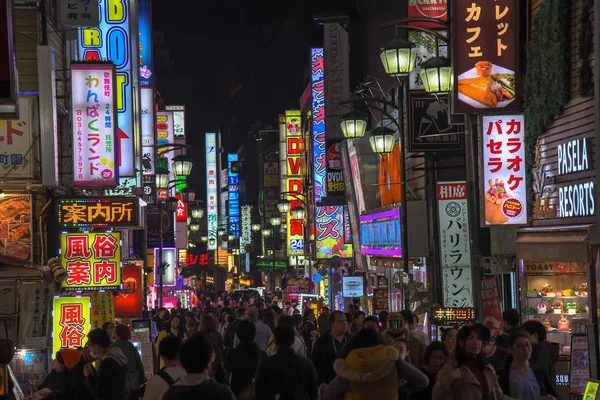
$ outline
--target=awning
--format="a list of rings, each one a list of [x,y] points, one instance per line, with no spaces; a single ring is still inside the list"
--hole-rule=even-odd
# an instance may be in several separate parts
[[[580,225],[582,226],[547,228],[525,228],[517,231],[516,245],[517,249],[517,258],[526,260],[543,261],[568,262],[589,262],[589,253],[588,249],[591,225]]]

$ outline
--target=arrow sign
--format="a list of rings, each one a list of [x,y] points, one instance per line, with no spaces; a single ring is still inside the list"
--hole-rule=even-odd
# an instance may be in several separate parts
[[[122,166],[122,150],[121,152],[122,146],[122,140],[131,138],[120,128],[117,128],[118,148],[119,166]]]

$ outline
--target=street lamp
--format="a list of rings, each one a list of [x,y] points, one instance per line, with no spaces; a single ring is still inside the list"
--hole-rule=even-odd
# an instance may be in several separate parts
[[[286,214],[289,212],[290,208],[290,201],[286,199],[280,199],[279,203],[277,205],[278,211],[282,214]]]
[[[183,202],[188,203],[188,204],[193,202],[195,198],[195,192],[187,187],[179,192],[179,196],[180,195]]]
[[[296,206],[292,211],[292,215],[294,219],[300,220],[304,220],[305,215],[305,211],[303,207],[299,206]]]
[[[263,228],[262,230],[262,234],[264,237],[268,237],[271,236],[271,232],[272,233],[270,228]]]
[[[184,155],[179,155],[174,157],[172,161],[172,165],[173,171],[175,176],[186,176],[190,175],[193,164],[191,157]]]
[[[204,209],[198,206],[196,207],[195,207],[191,210],[191,214],[194,219],[200,219],[203,217],[204,213]]]
[[[367,126],[368,120],[367,115],[359,111],[352,111],[342,116],[341,128],[345,138],[348,139],[355,139],[362,138],[365,134]]]
[[[452,90],[452,85],[453,81],[452,74],[452,70],[448,59],[443,57],[434,57],[421,64],[420,67],[422,71],[420,74],[422,80],[426,91],[435,95],[446,94]]]
[[[252,224],[251,229],[255,232],[259,232],[261,229],[261,224],[259,223],[254,223],[256,224]]]
[[[161,189],[165,189],[168,188],[169,182],[169,172],[167,169],[163,168],[157,168],[156,173],[156,184],[157,188]]]
[[[281,217],[277,216],[273,216],[275,217],[271,217],[270,220],[271,225],[276,227],[281,225],[282,220]]]
[[[209,239],[207,235],[202,235],[200,238],[200,239],[203,243],[207,243]]]
[[[190,230],[193,232],[198,232],[200,229],[200,225],[197,223],[192,223],[190,226]]]
[[[171,197],[163,203],[166,211],[169,212],[176,212],[177,210],[178,203],[178,199],[174,198],[175,197]]]
[[[396,38],[386,44],[381,50],[381,55],[380,55],[386,74],[397,77],[407,75],[415,68],[416,52],[416,45],[402,38]]]
[[[372,131],[369,140],[372,149],[375,153],[380,154],[386,154],[392,152],[394,147],[395,141],[394,131],[388,128],[383,127],[379,127]]]

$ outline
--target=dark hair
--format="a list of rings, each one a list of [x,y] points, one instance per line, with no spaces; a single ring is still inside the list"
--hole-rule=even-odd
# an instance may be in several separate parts
[[[121,324],[117,324],[115,327],[115,334],[118,339],[123,341],[127,341],[131,340],[132,335],[131,331],[127,325]]]
[[[293,316],[292,314],[293,323],[296,328],[301,322],[302,324],[303,320],[302,316],[298,314],[294,314]]]
[[[247,321],[240,321],[237,325],[236,330],[236,334],[240,342],[251,342],[255,339],[256,329],[254,323]]]
[[[207,333],[219,332],[218,331],[217,325],[215,320],[212,316],[208,315],[204,315],[201,322],[200,327],[200,332]]]
[[[529,333],[531,336],[536,335],[538,341],[542,341],[546,339],[546,335],[547,333],[546,329],[543,324],[539,321],[535,320],[529,320],[522,324],[522,329]]]
[[[282,314],[278,317],[277,322],[277,326],[285,325],[294,326],[294,321],[293,316],[285,315],[286,314]],[[300,316],[299,314],[300,318],[303,318]]]
[[[293,326],[284,323],[277,326],[274,332],[274,337],[276,345],[281,349],[285,349],[290,348],[293,344],[295,340],[295,331]]]
[[[531,340],[530,335],[526,332],[522,330],[518,331],[515,331],[511,332],[509,342],[510,347],[512,348],[518,339],[522,338],[526,338],[530,341]]]
[[[367,323],[368,322],[374,322],[378,325],[379,325],[379,321],[377,317],[378,316],[370,315],[366,317],[365,318],[363,321],[363,325]]]
[[[445,345],[440,341],[432,341],[427,347],[425,351],[424,358],[424,365],[427,365],[431,356],[433,352],[438,351],[442,351],[445,357],[448,357],[448,351]]]
[[[458,331],[457,327],[452,326],[452,327],[445,328],[441,328],[442,332],[441,341],[445,341],[448,337],[448,334],[453,330],[458,332]]]
[[[247,311],[245,307],[241,307],[236,310],[236,318],[240,318],[244,316],[245,315]]]
[[[387,311],[381,311],[378,315],[379,320],[382,326],[385,326],[387,322],[387,318],[389,314],[389,312]]]
[[[109,348],[111,344],[111,340],[108,333],[104,329],[96,328],[90,331],[87,336],[90,344],[99,346],[105,349]]]
[[[403,317],[405,322],[408,324],[413,324],[415,321],[414,314],[409,310],[403,310],[399,313],[401,313]]]
[[[348,324],[352,324],[354,321],[353,314],[349,312],[345,313],[346,317],[346,322],[347,320]]]
[[[462,367],[466,363],[468,358],[465,351],[464,347],[469,336],[473,332],[477,334],[479,339],[481,340],[480,334],[479,330],[477,326],[472,325],[470,326],[464,326],[458,331],[457,338],[457,346],[454,353],[455,355],[455,360],[458,367]],[[477,364],[482,370],[488,363],[481,351],[476,357]]]
[[[473,326],[477,330],[479,337],[480,338],[482,342],[489,342],[491,338],[491,331],[486,325],[479,323],[474,323]]]
[[[311,314],[314,315],[314,310],[309,308],[305,310],[304,314],[304,318],[308,318]]]
[[[520,316],[519,312],[515,309],[513,308],[509,308],[504,311],[502,315],[503,319],[506,323],[512,327],[515,327],[519,325],[520,321]]]
[[[365,316],[366,316],[366,313],[362,311],[359,311],[361,310],[355,312],[353,317],[355,321],[358,317],[362,315]]]
[[[275,328],[275,313],[271,311],[266,311],[264,312],[263,323],[266,325],[272,330]]]
[[[210,364],[214,350],[212,344],[207,340],[205,338],[203,334],[197,333],[183,343],[179,352],[179,358],[182,366],[188,374],[193,373],[204,373]]]
[[[329,324],[332,325],[335,323],[336,315],[345,315],[342,311],[336,310],[329,314]]]
[[[378,332],[372,329],[367,329],[365,330],[361,330],[358,332],[343,346],[338,355],[338,358],[345,358],[354,350],[362,348],[372,347],[383,344],[381,337]]]
[[[326,310],[328,312],[329,311],[329,307],[325,306],[323,306],[322,309],[322,313],[325,313]]]
[[[179,351],[181,347],[183,342],[180,337],[176,336],[165,336],[161,341],[158,348],[158,355],[166,360],[170,360],[169,361],[177,359]]]
[[[109,321],[107,322],[106,322],[102,325],[102,329],[105,330],[107,330],[110,325],[114,325],[113,326],[114,329],[115,325],[113,322]]]

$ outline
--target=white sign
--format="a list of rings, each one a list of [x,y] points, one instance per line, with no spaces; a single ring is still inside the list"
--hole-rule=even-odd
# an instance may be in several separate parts
[[[357,277],[343,277],[343,297],[360,297],[364,295],[364,278],[361,276]]]
[[[501,116],[483,116],[481,125],[482,131],[482,145],[483,191],[482,198],[484,202],[483,207],[485,211],[485,224],[489,226],[496,225],[527,224],[527,206],[525,156],[525,127],[523,115],[503,115]]]
[[[173,111],[174,125],[174,138],[185,138],[185,106],[165,106],[166,111]]]
[[[208,236],[209,240],[207,245],[208,250],[216,250],[218,243],[217,237],[218,221],[218,204],[217,193],[218,189],[217,174],[217,162],[216,133],[206,133],[205,136],[206,158],[206,170],[207,192],[207,216]]]
[[[557,175],[562,175],[589,170],[591,165],[589,157],[591,153],[591,145],[588,138],[580,138],[562,143],[557,146],[558,158],[558,171]]]
[[[558,188],[559,208],[559,215],[561,218],[582,217],[593,216],[595,213],[595,186],[593,181],[563,186]]]
[[[242,254],[246,253],[246,245],[252,245],[252,232],[251,228],[252,222],[252,218],[251,214],[252,210],[252,206],[248,205],[243,205],[245,206],[241,206],[241,225],[240,248],[240,253]]]
[[[104,63],[71,64],[72,120],[73,166],[73,184],[80,186],[96,186],[117,185],[117,178],[116,158],[117,154],[115,136],[115,130],[117,126],[117,119],[115,110],[114,85],[114,65]]]
[[[466,182],[443,182],[437,184],[437,193],[439,220],[439,225],[441,256],[442,268],[471,267],[471,262],[468,209],[467,202],[467,187]]]
[[[452,268],[443,268],[443,291],[444,307],[462,308],[469,307],[473,307],[472,284],[472,269],[468,267],[456,267]]]
[[[60,186],[59,163],[58,132],[57,112],[56,89],[56,75],[55,52],[51,46],[37,46],[38,70],[39,110],[40,130],[42,133],[40,136],[40,145],[42,149],[53,149],[53,154],[49,152],[42,152],[41,157],[41,164],[42,182],[44,186]]]
[[[169,145],[174,143],[174,136],[173,132],[174,126],[173,112],[167,111],[168,112],[162,111],[156,113],[156,133],[157,153],[160,159],[167,159],[167,165],[163,167],[170,171],[169,178],[170,181],[174,181],[175,177],[173,169],[171,166],[175,151],[169,151]],[[159,200],[166,200],[169,196],[166,190],[161,190],[159,193]],[[160,156],[161,151],[164,155]]]
[[[0,172],[2,179],[7,178],[34,178],[35,167],[38,153],[37,146],[31,146],[32,135],[35,131],[37,126],[37,120],[32,118],[32,111],[37,108],[35,97],[20,96],[18,105],[20,120],[0,120]]]
[[[61,8],[61,21],[63,25],[71,27],[93,27],[99,25],[99,1],[83,0],[60,0]]]
[[[140,92],[141,112],[141,126],[142,146],[155,146],[154,114],[154,90],[151,88],[141,88]]]

